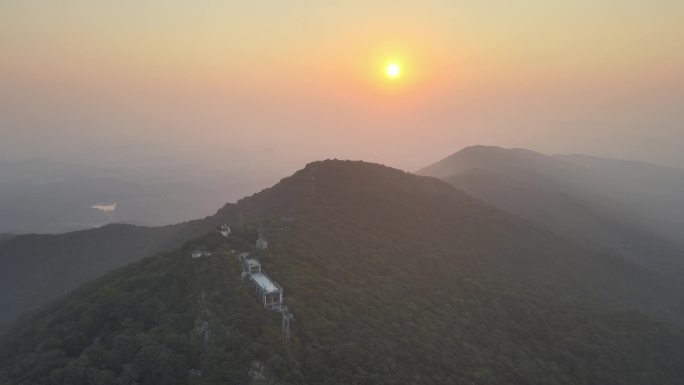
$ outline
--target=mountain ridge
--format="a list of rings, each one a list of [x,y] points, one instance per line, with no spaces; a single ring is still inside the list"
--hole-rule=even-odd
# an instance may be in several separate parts
[[[684,214],[678,202],[684,203],[684,181],[678,170],[637,162],[627,162],[591,157],[584,157],[548,156],[527,151],[511,150],[493,147],[471,147],[423,169],[419,173],[436,176],[502,209],[548,227],[558,233],[582,242],[588,242],[608,252],[622,254],[646,266],[675,274],[684,271],[684,262],[681,257],[684,246],[677,234],[684,231],[684,227],[676,224],[684,219]],[[660,172],[652,172],[653,167]]]

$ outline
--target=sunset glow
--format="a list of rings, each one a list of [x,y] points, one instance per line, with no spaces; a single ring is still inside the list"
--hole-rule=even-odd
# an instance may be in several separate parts
[[[385,69],[385,74],[390,78],[394,78],[398,77],[400,73],[400,66],[394,63],[390,63]]]
[[[268,4],[261,2],[168,2],[104,2],[95,0],[62,2],[0,1],[0,49],[0,121],[3,151],[11,151],[45,137],[41,149],[47,156],[57,147],[76,149],[135,142],[162,141],[161,148],[216,149],[205,153],[224,154],[222,146],[240,137],[240,146],[251,150],[267,148],[288,156],[292,165],[330,154],[388,162],[419,144],[424,151],[393,165],[412,169],[431,159],[436,151],[474,143],[549,146],[548,151],[576,150],[568,131],[592,144],[599,138],[624,141],[622,148],[644,149],[654,137],[664,138],[665,145],[678,146],[678,141],[684,43],[680,33],[684,2],[663,0],[658,8],[645,0],[624,1],[617,11],[603,2],[555,2],[541,8],[538,1],[446,2],[409,2],[396,7],[383,2],[303,2]],[[659,133],[619,135],[624,126],[644,124]],[[387,132],[402,132],[387,143]],[[370,136],[361,144],[355,139],[359,135]],[[567,142],[554,141],[560,134]]]

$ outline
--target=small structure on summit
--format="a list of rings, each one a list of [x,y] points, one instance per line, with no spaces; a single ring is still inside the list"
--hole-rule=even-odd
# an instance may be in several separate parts
[[[202,248],[197,248],[193,250],[192,249],[191,256],[193,259],[198,258],[205,256],[210,256],[213,254],[212,253]]]
[[[274,281],[264,273],[262,271],[260,262],[256,259],[247,257],[242,260],[242,277],[247,280],[251,288],[255,291],[264,307],[270,310],[279,310],[283,304],[283,289]]]
[[[268,243],[263,236],[261,232],[261,231],[258,232],[259,236],[257,240],[256,239],[255,247],[259,249],[265,249],[268,247]]]
[[[218,231],[222,236],[227,238],[231,233],[231,228],[226,224],[221,224],[223,225],[219,226]]]
[[[242,277],[246,279],[249,275],[254,274],[261,273],[261,264],[257,259],[253,258],[249,258],[249,253],[243,259],[243,263],[242,268],[243,266]]]

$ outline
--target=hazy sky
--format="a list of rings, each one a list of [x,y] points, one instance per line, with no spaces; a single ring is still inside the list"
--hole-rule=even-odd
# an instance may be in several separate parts
[[[684,165],[684,0],[630,0],[334,1],[201,1],[0,0],[0,152],[5,156],[46,156],[95,162],[142,161],[143,157],[216,162],[274,163],[283,168],[298,168],[308,161],[333,157],[371,160],[413,170],[471,144],[484,144],[525,147],[549,153],[577,152]],[[383,66],[390,60],[401,64],[401,77],[391,80],[384,77]]]

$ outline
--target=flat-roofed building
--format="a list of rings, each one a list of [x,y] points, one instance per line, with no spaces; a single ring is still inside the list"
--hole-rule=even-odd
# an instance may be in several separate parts
[[[274,281],[264,273],[262,271],[260,262],[254,258],[246,257],[242,259],[242,277],[248,281],[250,285],[256,292],[263,306],[272,310],[277,310],[283,305],[283,289]]]
[[[275,310],[281,307],[283,303],[283,290],[279,285],[264,273],[253,273],[248,276],[248,281],[257,294],[263,306],[269,309]]]

